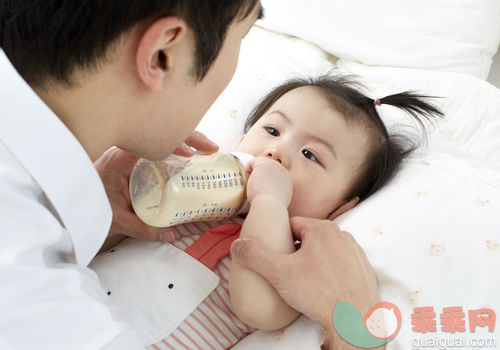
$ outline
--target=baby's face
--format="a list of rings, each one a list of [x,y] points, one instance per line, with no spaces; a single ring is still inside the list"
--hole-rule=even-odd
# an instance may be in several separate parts
[[[307,86],[292,90],[284,95],[257,121],[240,142],[237,151],[249,153],[255,156],[269,157],[279,162],[288,169],[293,185],[293,196],[289,208],[289,216],[303,216],[315,218],[327,218],[330,213],[344,203],[349,190],[359,174],[359,169],[366,159],[368,143],[366,133],[360,124],[354,122],[347,124],[343,116],[331,107],[330,103],[317,88]]]

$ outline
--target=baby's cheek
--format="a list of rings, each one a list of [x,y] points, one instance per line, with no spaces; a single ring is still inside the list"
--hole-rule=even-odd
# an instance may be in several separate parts
[[[288,208],[289,215],[290,217],[297,216],[305,216],[301,206],[301,198],[299,194],[297,192],[295,187],[295,185],[293,189],[292,198],[290,204]]]
[[[302,191],[302,189],[298,189],[298,191],[294,185],[294,190],[289,208],[288,209],[290,217],[295,216],[300,216],[312,218],[326,218],[328,213],[326,206],[322,205],[321,201],[314,196],[316,195],[308,191]]]

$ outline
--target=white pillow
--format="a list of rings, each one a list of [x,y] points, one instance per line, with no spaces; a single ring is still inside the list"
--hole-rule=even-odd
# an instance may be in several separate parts
[[[500,41],[500,1],[496,0],[359,0],[262,0],[266,18],[258,24],[272,30],[299,37],[316,44],[326,51],[338,57],[370,65],[374,65],[421,68],[469,74],[486,80],[494,56]]]

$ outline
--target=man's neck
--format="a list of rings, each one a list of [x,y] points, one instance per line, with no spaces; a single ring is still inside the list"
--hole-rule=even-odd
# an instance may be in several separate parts
[[[114,145],[116,141],[115,136],[119,130],[114,129],[116,116],[120,114],[120,109],[113,111],[113,100],[109,95],[112,91],[103,80],[102,78],[96,78],[85,82],[85,84],[75,84],[69,88],[58,84],[46,89],[34,89],[39,96],[67,127],[79,141],[93,162],[103,153],[109,148]]]

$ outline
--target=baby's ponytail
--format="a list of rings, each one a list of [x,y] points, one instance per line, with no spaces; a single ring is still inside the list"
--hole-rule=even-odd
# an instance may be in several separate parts
[[[430,122],[437,116],[442,117],[443,113],[436,107],[425,101],[428,99],[434,99],[437,97],[422,95],[412,91],[406,91],[404,92],[398,93],[374,100],[374,106],[378,105],[377,100],[381,106],[384,104],[393,106],[401,109],[412,115],[422,128],[425,131],[425,124],[421,117]]]
[[[379,134],[378,142],[372,152],[370,159],[361,176],[354,187],[352,192],[353,196],[359,196],[361,200],[374,193],[390,180],[405,157],[420,146],[420,140],[427,137],[426,121],[430,123],[437,117],[441,117],[444,115],[438,108],[426,101],[437,98],[432,96],[423,95],[413,91],[407,91],[372,100],[367,97],[368,102],[363,103],[363,106],[358,105],[361,109],[365,111],[366,115],[372,122]],[[389,133],[381,118],[381,110],[376,107],[381,107],[384,105],[389,105],[403,110],[412,116],[421,128],[421,138],[414,137],[401,131]]]

